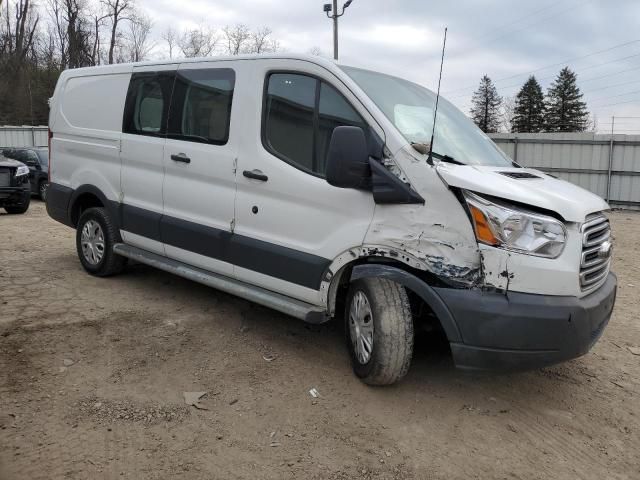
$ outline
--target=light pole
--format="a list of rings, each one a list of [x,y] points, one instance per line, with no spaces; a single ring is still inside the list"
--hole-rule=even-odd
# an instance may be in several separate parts
[[[343,5],[341,13],[338,13],[338,0],[333,0],[333,4],[324,4],[324,12],[326,13],[327,17],[333,20],[333,31],[334,55],[334,59],[338,61],[338,21],[339,17],[343,16],[346,10],[351,4],[353,0],[349,0]]]

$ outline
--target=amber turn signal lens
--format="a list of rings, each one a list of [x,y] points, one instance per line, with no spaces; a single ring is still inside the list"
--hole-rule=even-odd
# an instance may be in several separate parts
[[[494,235],[483,212],[479,209],[473,205],[469,205],[471,212],[474,224],[477,239],[482,242],[494,246],[499,244],[498,239]]]

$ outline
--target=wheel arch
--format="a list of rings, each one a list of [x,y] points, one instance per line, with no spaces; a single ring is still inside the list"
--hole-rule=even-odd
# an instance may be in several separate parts
[[[119,223],[118,209],[114,207],[113,202],[109,201],[105,194],[95,186],[86,184],[80,186],[74,190],[69,203],[69,211],[68,213],[70,224],[75,228],[82,212],[88,208],[97,207],[106,208],[112,220],[117,227]]]
[[[340,286],[358,279],[375,277],[389,279],[403,286],[417,295],[435,314],[446,335],[449,342],[462,342],[462,336],[453,316],[447,306],[429,283],[430,281],[428,275],[421,278],[411,271],[409,266],[399,262],[390,262],[388,258],[380,257],[367,257],[349,263],[340,268],[332,278],[328,291],[328,312],[333,316],[338,300],[338,291]]]

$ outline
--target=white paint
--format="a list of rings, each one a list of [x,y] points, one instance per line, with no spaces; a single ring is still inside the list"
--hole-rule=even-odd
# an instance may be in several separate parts
[[[113,119],[122,118],[128,76],[134,67],[126,65],[73,70],[62,74],[53,99],[51,124],[54,131],[52,163],[52,181],[75,188],[83,184],[95,185],[110,199],[202,225],[230,231],[233,220],[236,233],[302,252],[334,260],[329,269],[334,276],[347,264],[364,256],[389,257],[421,270],[431,272],[445,281],[468,287],[491,286],[505,290],[556,295],[581,295],[578,280],[580,248],[579,227],[587,214],[609,208],[601,199],[572,185],[539,173],[541,180],[516,180],[500,174],[497,168],[444,164],[429,166],[424,155],[419,155],[365,94],[346,74],[331,62],[319,58],[285,54],[257,57],[235,57],[223,59],[184,59],[173,62],[149,62],[135,66],[136,71],[230,67],[237,71],[231,118],[231,132],[227,145],[220,146],[124,134]],[[342,93],[349,102],[384,139],[389,156],[384,164],[424,198],[425,205],[376,205],[370,192],[332,187],[323,179],[309,174],[277,158],[265,149],[261,140],[262,99],[265,75],[271,70],[295,71],[320,77]],[[561,257],[551,260],[477,245],[473,229],[464,208],[449,185],[555,211],[567,220],[568,240]],[[123,232],[125,242],[190,264],[317,305],[330,305],[330,274],[317,291],[252,271]],[[107,93],[111,101],[99,101],[105,111],[105,119],[84,118],[80,105]],[[260,169],[270,180],[262,182],[245,178],[242,171]],[[191,158],[191,164],[178,164],[169,157],[180,152]]]
[[[447,184],[473,191],[511,200],[557,212],[568,222],[583,222],[588,214],[610,209],[607,203],[596,195],[568,182],[551,177],[538,170],[517,168],[502,168],[486,166],[473,166],[449,164],[442,162],[438,164],[438,171]],[[513,179],[498,172],[530,172],[542,178],[536,179]]]

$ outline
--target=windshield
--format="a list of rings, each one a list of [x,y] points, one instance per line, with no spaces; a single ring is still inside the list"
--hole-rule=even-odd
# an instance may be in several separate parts
[[[40,161],[41,165],[46,166],[48,165],[48,150],[40,149],[42,150],[35,150],[36,153]]]
[[[343,70],[354,80],[409,142],[429,144],[431,136],[436,95],[428,89],[403,79],[371,71],[341,66]],[[441,97],[439,101],[437,122],[433,148],[434,153],[448,156],[463,164],[495,166],[513,166],[513,162],[468,118],[459,110]]]

